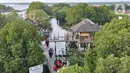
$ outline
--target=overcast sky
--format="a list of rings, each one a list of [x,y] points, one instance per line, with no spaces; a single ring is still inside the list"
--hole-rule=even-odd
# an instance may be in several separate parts
[[[117,2],[124,1],[130,1],[128,0],[0,0],[0,3],[6,2],[10,3],[8,2],[29,2],[36,1],[49,2],[112,2],[119,1]]]

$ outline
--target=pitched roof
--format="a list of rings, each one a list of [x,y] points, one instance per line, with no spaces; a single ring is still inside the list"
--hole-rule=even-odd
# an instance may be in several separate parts
[[[95,32],[99,30],[99,26],[90,20],[88,19],[86,19],[77,24],[71,27],[71,31],[72,30],[75,32]]]

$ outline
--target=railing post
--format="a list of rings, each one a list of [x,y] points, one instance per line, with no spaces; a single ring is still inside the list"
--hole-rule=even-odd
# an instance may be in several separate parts
[[[56,40],[55,43],[55,57],[57,60],[56,55]]]

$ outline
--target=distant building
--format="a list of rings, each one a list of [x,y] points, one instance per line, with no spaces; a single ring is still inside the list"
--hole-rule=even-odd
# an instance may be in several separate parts
[[[86,19],[77,24],[71,27],[71,30],[73,34],[73,36],[72,36],[74,40],[78,40],[79,48],[86,48],[88,43],[93,43],[94,37],[94,33],[98,31],[99,29],[99,28],[98,24],[96,24],[90,20],[88,19]]]

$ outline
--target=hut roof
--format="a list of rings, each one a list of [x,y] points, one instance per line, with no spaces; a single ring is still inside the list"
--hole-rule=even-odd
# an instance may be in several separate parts
[[[75,32],[95,32],[99,30],[99,28],[98,24],[96,24],[90,20],[88,19],[86,19],[77,24],[71,27],[71,31],[72,30]]]

